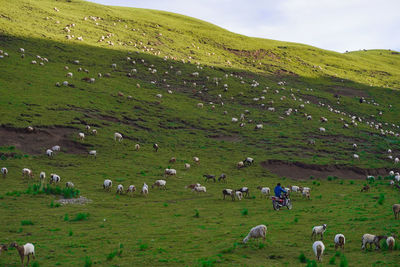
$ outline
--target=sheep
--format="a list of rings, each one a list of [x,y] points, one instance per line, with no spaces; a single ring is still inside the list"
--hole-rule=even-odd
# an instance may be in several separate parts
[[[164,176],[170,176],[175,175],[176,177],[176,173],[177,173],[175,169],[167,169],[169,168],[165,169],[164,174]]]
[[[121,184],[120,183],[117,187],[116,194],[120,194],[120,196],[123,192],[123,185]]]
[[[82,141],[84,140],[85,136],[85,134],[81,132],[78,134],[79,139]]]
[[[335,248],[336,251],[339,246],[342,250],[344,249],[345,241],[345,236],[342,234],[336,234],[334,238]]]
[[[142,188],[141,193],[142,194],[145,196],[149,195],[148,194],[148,185],[145,183],[144,183]]]
[[[394,176],[394,174],[395,176],[394,171],[390,171],[389,174],[389,176]]]
[[[397,164],[400,162],[399,158],[396,157],[394,161],[396,165]]]
[[[218,179],[219,183],[221,180],[225,182],[226,184],[227,180],[226,182],[226,176],[227,178],[226,174],[222,173],[219,177]]]
[[[249,157],[248,157],[244,160],[243,161],[243,162],[245,166],[249,166],[253,164],[254,163],[254,159]]]
[[[353,154],[353,158],[357,160],[359,160],[359,155],[355,154]]]
[[[400,209],[400,204],[394,204],[392,207],[394,213],[395,219],[399,219]]]
[[[320,235],[321,236],[321,240],[323,240],[323,235],[326,230],[327,226],[328,225],[324,224],[321,226],[317,226],[313,227],[312,231],[311,240],[314,238],[317,238],[317,235]]]
[[[68,72],[66,75],[66,77],[68,77],[72,78],[73,77],[73,73],[72,72]]]
[[[51,149],[47,149],[46,151],[46,155],[49,157],[53,157],[53,153],[54,154],[52,150]]]
[[[300,187],[298,186],[289,186],[290,190],[293,192],[300,192]]]
[[[112,186],[112,181],[110,179],[106,179],[105,181],[104,179],[103,185],[103,189],[107,191],[110,191]]]
[[[114,69],[118,68],[117,67],[117,63],[116,65],[115,63],[110,66]]]
[[[62,148],[58,145],[56,145],[54,146],[50,149],[54,151],[52,152],[56,151],[60,151],[61,149]]]
[[[380,240],[388,237],[384,236],[377,236],[369,234],[364,234],[362,238],[362,249],[366,249],[366,245],[369,244],[370,244],[370,249],[372,248],[372,244],[375,244],[375,248],[376,250],[380,249]]]
[[[21,260],[22,266],[24,266],[24,259],[26,255],[27,257],[27,266],[29,266],[30,257],[32,254],[33,259],[35,259],[35,256],[34,245],[30,243],[26,243],[26,244],[22,246],[18,245],[16,242],[14,242],[10,244],[10,247],[12,247],[16,248],[20,256]]]
[[[231,196],[233,202],[235,199],[234,191],[231,189],[224,189],[223,191],[222,189],[223,197],[224,201],[226,197],[227,196]]]
[[[140,145],[139,144],[135,144],[135,150],[138,151],[140,150]]]
[[[234,191],[239,191],[243,193],[244,195],[244,197],[249,197],[249,188],[247,187],[243,187]]]
[[[201,192],[206,193],[206,187],[204,186],[197,186],[193,188],[192,192],[196,191],[196,192],[200,193]]]
[[[8,169],[6,167],[2,167],[4,168],[1,168],[1,172],[3,176],[3,178],[7,178],[6,177],[8,173]]]
[[[193,161],[197,164],[201,163],[200,162],[199,158],[197,157],[193,157]]]
[[[87,153],[89,154],[87,155],[94,156],[95,160],[97,156],[97,151],[95,150],[91,150]]]
[[[357,144],[354,143],[353,145],[353,149],[357,149]]]
[[[241,200],[243,196],[242,192],[238,191],[235,191],[235,194],[239,201],[240,200]]]
[[[40,172],[39,179],[40,177],[40,181],[44,181],[46,177],[46,173],[44,172]]]
[[[133,194],[136,190],[136,187],[134,185],[130,185],[126,191],[127,195],[129,193]]]
[[[176,162],[176,158],[174,157],[172,157],[169,161],[169,163],[175,163]]]
[[[185,162],[184,167],[186,170],[190,169],[191,165],[187,163],[186,164]]]
[[[203,103],[198,103],[197,106],[199,108],[203,108],[204,104],[203,106]]]
[[[244,163],[245,162],[241,161],[237,163],[237,168],[239,169],[244,167]]]
[[[306,199],[310,199],[310,191],[303,191],[302,194],[302,196],[308,198]]]
[[[235,123],[236,122],[238,122],[238,119],[233,117],[231,120],[231,121]]]
[[[265,197],[270,195],[270,188],[268,187],[264,187],[258,186],[257,189],[259,189],[261,192],[262,196],[263,196]]]
[[[202,176],[205,177],[205,182],[207,182],[209,180],[214,180],[212,181],[216,182],[215,175],[205,174]]]
[[[325,249],[325,247],[323,243],[324,242],[318,241],[314,242],[314,243],[312,247],[315,255],[318,261],[322,261],[322,256]]]
[[[33,173],[30,169],[26,168],[23,168],[22,171],[22,178],[26,176],[27,177],[33,178],[34,177]]]
[[[255,126],[255,130],[262,129],[263,127],[263,125],[262,124],[258,124]]]
[[[319,130],[321,132],[326,132],[326,129],[324,127],[320,127]]]
[[[195,184],[191,184],[184,187],[186,188],[193,189],[196,187],[202,186],[198,183]]]
[[[50,174],[50,179],[49,183],[51,184],[54,183],[56,184],[60,182],[61,180],[60,176],[56,174]]]
[[[66,188],[74,188],[74,184],[71,182],[66,182]]]
[[[159,147],[158,144],[154,143],[156,144],[153,144],[153,149],[156,151],[154,152],[158,152]]]
[[[114,135],[114,140],[120,142],[123,140],[122,134],[121,134],[117,132],[115,132]]]
[[[250,231],[248,235],[243,239],[243,243],[247,243],[248,242],[250,238],[256,239],[257,238],[263,238],[264,243],[265,241],[267,229],[268,228],[264,225],[259,225],[254,227],[250,230]]]
[[[3,244],[0,244],[0,255],[2,251],[8,251],[7,246]]]
[[[394,237],[391,236],[386,239],[386,243],[388,247],[389,250],[393,250],[394,249],[395,241]]]
[[[153,189],[155,185],[156,186],[161,189],[161,188],[166,190],[166,181],[164,180],[156,180],[154,184],[152,186]]]
[[[371,188],[367,185],[363,186],[363,187],[360,192],[368,192],[370,189]]]

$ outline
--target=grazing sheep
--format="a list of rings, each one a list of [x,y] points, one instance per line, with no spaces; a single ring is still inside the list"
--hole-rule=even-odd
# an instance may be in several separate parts
[[[140,145],[139,144],[135,144],[135,150],[138,151],[140,150]]]
[[[353,158],[359,160],[359,155],[355,154],[353,154]]]
[[[121,184],[120,183],[117,187],[116,194],[120,194],[120,196],[123,192],[123,185]]]
[[[66,182],[66,188],[74,188],[74,184],[71,182]]]
[[[164,174],[164,176],[170,176],[175,175],[176,177],[176,173],[177,173],[175,169],[167,169],[169,168],[165,169]]]
[[[51,148],[51,150],[56,151],[60,151],[61,149],[62,148],[58,145],[54,146]]]
[[[1,168],[1,172],[3,176],[3,178],[7,178],[6,177],[8,173],[8,169],[6,167],[2,167],[4,168]]]
[[[203,108],[204,104],[203,106],[203,103],[198,103],[197,106],[199,108]]]
[[[244,166],[249,166],[253,164],[254,163],[254,159],[249,157],[247,157],[244,161],[243,159]]]
[[[23,168],[22,171],[22,178],[26,176],[27,177],[33,178],[34,177],[33,173],[30,169],[26,168]]]
[[[353,149],[357,149],[357,144],[354,143],[353,145]]]
[[[50,179],[49,183],[51,184],[54,183],[56,184],[60,182],[61,180],[60,176],[56,174],[50,174]]]
[[[235,194],[238,200],[242,200],[243,196],[242,192],[238,191],[235,191]]]
[[[389,174],[389,176],[394,176],[395,175],[394,171],[390,171]]]
[[[248,235],[243,239],[243,243],[247,243],[248,242],[250,238],[256,239],[259,238],[263,238],[263,240],[264,242],[266,237],[267,227],[264,225],[259,225],[254,227],[250,230],[250,231]]]
[[[400,162],[399,158],[396,157],[394,161],[396,165],[397,164]]]
[[[316,243],[315,241],[312,247],[315,255],[318,261],[322,261],[322,256],[325,249],[325,248],[324,244],[320,241],[316,241]]]
[[[191,184],[184,187],[186,188],[193,189],[196,187],[202,186],[198,183],[195,184]]]
[[[289,186],[290,190],[293,192],[300,192],[300,187],[298,186]]]
[[[227,180],[226,182],[226,176],[227,178],[226,174],[223,173],[219,176],[218,181],[220,182],[222,179],[226,184]]]
[[[92,132],[93,135],[97,135],[97,130],[95,129],[93,129]]]
[[[130,185],[126,191],[127,195],[129,193],[133,194],[136,190],[136,187],[134,185]]]
[[[262,129],[263,127],[263,125],[262,124],[258,124],[255,126],[255,130]]]
[[[321,236],[321,240],[323,240],[323,235],[326,230],[327,226],[328,225],[324,224],[321,226],[317,226],[313,227],[312,231],[311,240],[314,238],[317,238],[317,235],[320,235]]]
[[[206,193],[206,187],[204,186],[197,186],[193,188],[192,192],[195,191],[199,193],[201,192]]]
[[[262,196],[263,196],[265,197],[270,195],[270,188],[268,187],[264,187],[258,186],[257,189],[259,189],[261,192]]]
[[[326,129],[322,127],[320,127],[319,130],[321,132],[326,132]]]
[[[237,168],[239,169],[244,167],[245,166],[243,161],[241,161],[237,163]]]
[[[154,152],[158,152],[159,147],[158,144],[154,143],[156,144],[153,144],[153,149],[156,151]]]
[[[85,134],[81,132],[78,134],[79,139],[82,141],[84,140],[85,136]]]
[[[103,189],[107,191],[110,191],[112,186],[112,181],[110,179],[106,179],[105,181],[104,179],[103,185]]]
[[[360,192],[368,192],[370,189],[371,188],[367,185],[363,186],[363,187]]]
[[[395,219],[399,219],[400,209],[400,204],[394,204],[392,207],[394,213]]]
[[[24,259],[26,255],[27,257],[27,266],[29,266],[30,257],[32,254],[34,260],[35,258],[34,245],[30,243],[26,243],[25,245],[21,246],[20,246],[15,242],[14,242],[10,244],[10,247],[12,247],[16,248],[20,256],[21,260],[22,266],[24,266]]]
[[[362,249],[366,249],[366,245],[369,244],[370,244],[370,249],[372,249],[372,244],[375,244],[375,248],[376,250],[380,249],[380,240],[386,238],[384,239],[388,238],[385,236],[377,236],[369,234],[364,234],[362,238]]]
[[[244,197],[249,197],[249,188],[247,187],[243,187],[234,191],[239,191],[243,193],[244,195]]]
[[[193,157],[193,161],[197,164],[201,163],[200,162],[198,157]]]
[[[114,140],[120,142],[123,140],[122,134],[121,134],[117,132],[115,133],[114,134]]]
[[[149,195],[148,194],[148,185],[145,183],[144,183],[142,188],[141,193],[142,194],[145,196]]]
[[[308,198],[306,199],[310,199],[310,191],[303,191],[302,194],[302,196]]]
[[[169,163],[175,163],[176,162],[176,158],[174,157],[172,157],[169,161]]]
[[[214,180],[212,181],[216,182],[215,175],[205,174],[202,176],[205,177],[205,182],[207,182],[209,180]]]
[[[225,189],[221,192],[223,193],[223,197],[224,201],[226,196],[231,196],[233,202],[235,199],[234,191],[231,189]]]
[[[46,151],[46,155],[49,157],[53,157],[53,153],[54,154],[52,150],[51,149],[47,149]]]
[[[89,155],[94,156],[95,159],[97,156],[97,151],[95,150],[90,150],[88,153]]]
[[[40,172],[40,175],[39,176],[41,181],[44,181],[46,177],[46,173],[44,172]]]
[[[395,245],[395,241],[394,237],[391,236],[386,239],[386,243],[388,247],[389,250],[393,250]]]
[[[153,189],[155,185],[156,186],[160,189],[161,189],[161,188],[166,190],[166,181],[164,180],[156,180],[154,184],[152,186]]]
[[[184,164],[185,169],[190,169],[191,165],[187,163]]]
[[[345,241],[345,236],[342,234],[336,234],[334,238],[335,248],[336,251],[339,246],[342,250],[344,249]]]

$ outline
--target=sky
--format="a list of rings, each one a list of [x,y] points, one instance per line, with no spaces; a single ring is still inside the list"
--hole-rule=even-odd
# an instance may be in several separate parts
[[[186,15],[207,21],[233,32],[249,36],[301,43],[339,52],[351,51],[363,49],[390,49],[400,51],[400,0],[106,0],[105,0],[90,0],[90,1],[107,5],[135,7],[162,10]]]

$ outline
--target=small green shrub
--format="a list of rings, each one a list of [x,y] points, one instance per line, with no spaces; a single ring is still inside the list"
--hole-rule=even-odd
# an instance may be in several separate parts
[[[382,192],[379,197],[378,202],[379,205],[383,205],[385,197],[385,196]]]
[[[336,258],[335,260],[335,256],[334,256],[330,258],[329,263],[331,265],[336,265],[335,262]]]
[[[21,223],[22,226],[29,225],[34,225],[34,223],[32,221],[28,220],[22,220]]]
[[[92,259],[91,261],[90,257],[86,256],[85,261],[85,265],[83,266],[87,267],[91,267],[92,265]]]
[[[345,256],[345,255],[342,254],[341,257],[340,263],[340,267],[348,267],[348,262]]]
[[[199,211],[197,209],[193,210],[195,211],[195,215],[194,216],[195,218],[199,218]]]
[[[78,213],[74,219],[70,221],[80,221],[87,220],[89,216],[89,213]]]
[[[307,261],[307,259],[305,255],[303,254],[305,253],[301,253],[298,258],[300,259],[298,260],[302,263],[306,263]]]
[[[241,212],[242,215],[244,216],[248,215],[248,209],[246,208],[244,208]]]
[[[73,231],[71,229],[68,234],[70,236],[74,235],[73,234]]]
[[[139,246],[139,250],[142,251],[146,250],[148,247],[148,245],[146,244],[140,244]]]
[[[65,214],[64,219],[64,221],[69,221],[69,217],[68,214]]]
[[[307,263],[306,267],[317,267],[317,264],[315,260],[311,260],[310,262],[310,259]]]
[[[109,261],[110,261],[117,255],[117,251],[116,250],[112,252],[107,255],[106,259]]]

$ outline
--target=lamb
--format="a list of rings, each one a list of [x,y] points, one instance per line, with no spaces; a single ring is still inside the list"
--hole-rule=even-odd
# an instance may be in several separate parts
[[[141,193],[142,194],[145,196],[149,195],[148,194],[148,185],[145,183],[144,183],[142,188]]]
[[[74,188],[74,184],[71,182],[67,182],[66,184],[66,188]]]
[[[384,236],[377,236],[369,234],[364,234],[362,238],[362,249],[366,249],[366,245],[369,244],[370,244],[370,248],[372,248],[372,244],[375,244],[375,248],[376,250],[380,249],[380,240],[388,237]]]
[[[34,177],[33,173],[30,169],[26,168],[23,168],[22,171],[22,177],[26,176],[32,178]]]
[[[394,213],[395,219],[399,219],[400,209],[400,204],[394,204],[392,207]]]
[[[135,150],[138,151],[140,150],[140,145],[139,144],[135,144]]]
[[[81,132],[78,134],[79,139],[82,141],[84,140],[85,136],[85,134]]]
[[[104,179],[103,185],[103,189],[107,191],[110,191],[112,186],[112,181],[110,179],[106,179],[105,181]]]
[[[32,254],[34,260],[35,258],[34,245],[30,243],[26,243],[25,245],[21,246],[20,246],[15,242],[14,242],[10,244],[10,247],[15,247],[20,255],[22,266],[24,266],[24,259],[26,255],[27,257],[27,266],[29,266],[30,257]]]
[[[247,187],[243,187],[234,191],[239,191],[244,194],[244,197],[249,197],[249,188]]]
[[[95,159],[97,156],[97,151],[95,150],[90,150],[88,153],[89,155],[94,156]]]
[[[345,241],[345,236],[342,234],[336,234],[334,238],[335,248],[336,251],[339,246],[342,250],[344,249]]]
[[[391,236],[386,239],[386,243],[388,247],[389,250],[393,250],[394,249],[395,241],[394,237]]]
[[[1,172],[3,176],[3,178],[7,178],[6,177],[8,173],[8,169],[6,167],[2,167],[4,168],[1,168]]]
[[[231,196],[233,202],[235,199],[234,191],[231,189],[225,189],[221,192],[223,193],[223,197],[224,201],[226,196]]]
[[[316,243],[315,241],[312,247],[315,255],[318,261],[322,261],[322,256],[325,249],[325,248],[324,244],[320,241],[316,241]]]
[[[220,182],[222,179],[226,184],[227,180],[226,182],[226,176],[227,178],[226,174],[223,173],[219,176],[218,181]]]
[[[47,149],[46,151],[46,155],[49,157],[53,157],[53,151],[51,149]]]
[[[164,174],[164,176],[170,176],[175,175],[176,177],[176,170],[174,169],[167,169],[169,168],[165,169]]]
[[[265,197],[270,195],[270,188],[268,187],[263,187],[259,186],[256,188],[260,190],[262,195]]]
[[[154,143],[156,144],[153,144],[153,149],[154,147],[155,152],[158,152],[159,147],[158,144]]]
[[[121,184],[120,183],[117,187],[116,193],[121,195],[123,192],[123,185]]]
[[[156,186],[161,189],[162,188],[166,190],[166,181],[164,180],[156,180],[154,184],[152,186],[153,189],[155,185]]]
[[[267,229],[268,228],[264,225],[259,225],[254,227],[250,230],[250,231],[248,235],[243,239],[243,243],[247,243],[248,242],[250,238],[256,239],[257,238],[263,238],[264,243],[265,241]]]
[[[114,140],[120,142],[123,140],[122,134],[121,134],[117,132],[115,132],[114,135]]]
[[[202,176],[205,177],[205,182],[207,182],[209,180],[214,180],[212,181],[216,182],[215,175],[205,174]]]
[[[317,235],[320,235],[321,236],[321,240],[323,240],[323,235],[326,230],[327,226],[328,225],[324,224],[321,226],[317,226],[313,227],[312,231],[311,240],[314,238],[317,238]]]
[[[185,169],[190,169],[191,166],[189,165],[191,164],[185,163],[184,165]]]
[[[235,191],[235,194],[239,201],[240,200],[241,200],[243,196],[242,192],[238,191]]]
[[[52,183],[56,183],[56,184],[60,182],[61,180],[60,176],[56,174],[50,174],[50,179],[49,183],[52,184]]]
[[[202,192],[206,193],[206,187],[204,186],[197,186],[193,188],[192,192],[195,191],[199,193]]]
[[[133,194],[136,190],[136,187],[134,185],[130,185],[126,191],[127,195],[129,193]]]

